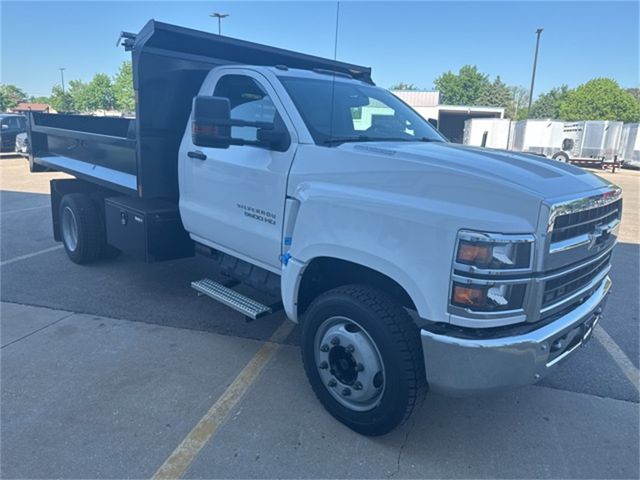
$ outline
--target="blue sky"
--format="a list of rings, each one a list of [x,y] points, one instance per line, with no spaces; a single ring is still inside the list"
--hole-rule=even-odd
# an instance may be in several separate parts
[[[537,94],[564,83],[574,87],[594,77],[612,77],[626,88],[639,85],[639,2],[559,2],[384,2],[341,1],[337,57],[342,60],[373,67],[373,80],[384,88],[403,80],[428,90],[442,71],[456,70],[464,64],[473,64],[493,77],[499,74],[507,84],[529,86],[536,28],[543,27],[535,90]],[[243,2],[114,1],[38,2],[1,0],[0,20],[1,34],[1,82],[18,85],[32,95],[48,95],[53,84],[60,81],[59,67],[66,67],[65,79],[89,80],[97,71],[112,74],[129,55],[115,45],[120,30],[137,32],[149,18],[204,30],[217,31],[217,23],[208,16],[213,10],[231,14],[223,23],[223,34],[230,36],[328,57],[333,57],[336,10],[336,2]]]

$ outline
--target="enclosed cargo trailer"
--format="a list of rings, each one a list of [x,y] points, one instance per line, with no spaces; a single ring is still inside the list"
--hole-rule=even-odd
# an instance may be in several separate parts
[[[513,122],[511,145],[510,149],[520,152],[537,154],[551,157],[559,148],[562,142],[564,122],[549,119],[541,120],[525,120]]]
[[[464,136],[464,144],[468,145],[499,149],[508,149],[510,142],[511,121],[507,119],[473,118],[465,121]]]
[[[620,160],[624,165],[636,168],[640,168],[640,141],[639,128],[640,124],[636,123],[631,123],[623,126],[619,150],[619,156]]]
[[[618,158],[618,151],[622,130],[623,123],[615,121],[582,121],[564,123],[562,143],[552,157],[557,160],[587,166],[594,166],[602,168],[610,167],[614,170],[621,165]]]

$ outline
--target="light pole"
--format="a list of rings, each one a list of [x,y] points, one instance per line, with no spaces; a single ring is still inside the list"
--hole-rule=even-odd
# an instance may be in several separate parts
[[[529,118],[532,103],[534,86],[536,70],[538,53],[539,48],[540,36],[543,30],[541,27],[536,30],[537,39],[536,40],[536,46],[535,50],[533,67],[531,84],[529,98],[527,113],[527,118]]]
[[[64,73],[63,73],[66,68],[64,67],[60,67],[62,68],[59,68],[61,76],[61,83],[63,95],[65,92],[65,86],[64,77]]]
[[[62,94],[63,92],[62,102],[64,111],[68,110],[67,109],[67,100],[65,90],[64,73],[65,67],[60,67],[59,70],[60,70],[61,78]]]
[[[225,14],[217,12],[213,12],[215,13],[210,14],[210,17],[219,19],[218,20],[218,35],[221,35],[221,20],[229,16],[229,14]]]

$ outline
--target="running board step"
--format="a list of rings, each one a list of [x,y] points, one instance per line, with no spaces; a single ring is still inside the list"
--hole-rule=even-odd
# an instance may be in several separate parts
[[[273,311],[271,307],[262,304],[217,282],[206,278],[191,283],[192,288],[201,293],[228,306],[233,309],[254,320],[272,313]]]

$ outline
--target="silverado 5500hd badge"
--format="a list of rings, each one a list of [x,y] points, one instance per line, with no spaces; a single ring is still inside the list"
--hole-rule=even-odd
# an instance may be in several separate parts
[[[258,221],[264,222],[272,225],[276,225],[276,214],[265,210],[253,207],[243,204],[237,204],[237,207],[243,211],[245,216],[252,218]]]

